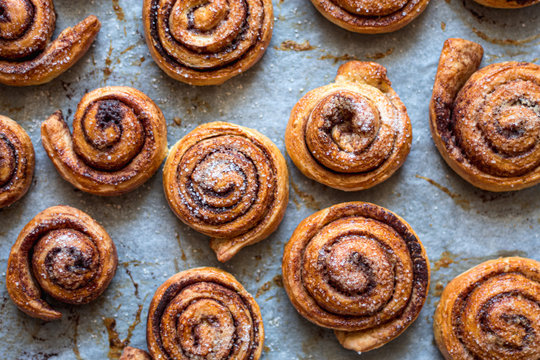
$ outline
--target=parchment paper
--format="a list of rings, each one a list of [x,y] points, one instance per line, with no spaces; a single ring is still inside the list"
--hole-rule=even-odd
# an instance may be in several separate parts
[[[442,160],[431,139],[428,123],[428,105],[441,47],[447,37],[463,37],[480,43],[486,48],[483,65],[506,60],[538,61],[540,54],[540,5],[520,10],[497,10],[485,8],[469,0],[433,0],[422,15],[401,31],[385,35],[358,35],[343,30],[323,18],[307,0],[275,0],[274,7],[276,21],[271,46],[262,60],[250,70],[221,86],[191,87],[168,78],[152,61],[143,39],[140,0],[102,0],[86,1],[54,0],[58,17],[56,34],[91,14],[97,15],[104,24],[95,44],[84,58],[68,72],[45,86],[22,88],[0,87],[0,113],[15,119],[30,133],[36,152],[36,169],[34,182],[27,196],[0,213],[0,359],[115,359],[124,344],[146,348],[145,331],[147,309],[153,293],[162,282],[178,271],[199,266],[217,266],[232,273],[254,295],[262,310],[266,334],[264,359],[441,359],[432,337],[432,315],[443,285],[463,271],[487,259],[516,254],[539,260],[540,186],[518,192],[495,194],[476,189],[457,176]],[[205,237],[183,225],[168,208],[162,191],[161,170],[151,180],[134,192],[120,197],[102,198],[77,191],[59,176],[42,148],[39,127],[42,121],[58,108],[67,113],[69,122],[78,102],[87,91],[106,85],[128,85],[142,90],[160,106],[167,120],[170,146],[199,124],[217,120],[227,121],[255,128],[271,138],[285,154],[283,137],[290,111],[299,98],[309,90],[332,81],[340,64],[351,58],[377,61],[387,67],[390,80],[407,107],[413,126],[413,146],[405,165],[386,182],[366,191],[346,193],[328,188],[304,177],[287,157],[291,178],[291,197],[285,218],[278,231],[265,241],[245,249],[227,264],[218,263]],[[382,348],[362,355],[342,349],[331,331],[314,326],[297,314],[280,284],[282,248],[300,221],[317,210],[341,202],[351,200],[369,201],[388,208],[405,218],[417,232],[426,249],[432,264],[432,284],[429,298],[417,321],[400,337]],[[65,315],[61,321],[47,323],[27,317],[12,304],[5,288],[5,271],[9,251],[22,227],[41,210],[57,204],[68,204],[87,212],[103,225],[117,244],[120,264],[116,276],[103,296],[89,305],[75,307],[52,302]],[[314,48],[306,51],[284,51],[278,49],[285,40],[308,43]]]

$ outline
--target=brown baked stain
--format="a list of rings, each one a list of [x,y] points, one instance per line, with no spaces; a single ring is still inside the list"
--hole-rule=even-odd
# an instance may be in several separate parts
[[[504,57],[508,57],[512,58],[521,57],[521,58],[525,55],[529,55],[529,52],[524,51],[520,51],[512,52],[507,51],[501,54],[485,54],[488,63],[494,62]]]
[[[279,275],[274,276],[272,280],[265,282],[257,291],[255,297],[257,298],[259,297],[274,287],[283,287],[283,279],[281,274],[277,274]]]
[[[113,51],[112,40],[110,43],[109,51],[108,49],[108,54],[105,60],[105,67],[103,70],[103,81],[106,82],[112,73],[112,67],[111,69],[112,61],[111,56]]]
[[[173,119],[173,123],[177,126],[182,126],[182,119],[179,117],[174,117]]]
[[[270,347],[269,347],[266,345],[264,345],[263,348],[263,352],[267,353],[271,351]]]
[[[139,287],[138,283],[135,282],[131,272],[126,264],[125,263],[121,265],[124,267],[124,268],[134,287],[134,294],[138,299],[139,297]]]
[[[498,45],[521,45],[529,43],[534,41],[540,38],[540,34],[533,35],[525,38],[516,40],[514,39],[500,39],[492,37],[486,34],[478,29],[473,27],[472,30],[477,36],[486,41]],[[536,45],[538,44],[533,44]]]
[[[184,102],[190,105],[190,106],[186,108],[186,112],[188,115],[192,115],[195,113],[201,112],[205,113],[210,112],[211,108],[209,103],[202,99],[197,96],[191,98],[187,97],[183,98]]]
[[[308,39],[304,41],[305,42],[299,43],[293,40],[285,40],[278,46],[274,46],[274,49],[284,51],[296,51],[300,52],[304,51],[308,51],[316,49],[316,47],[311,45]]]
[[[181,258],[184,263],[187,259],[187,257],[184,251],[180,236],[180,234],[176,233],[175,236],[179,247],[181,252]]]
[[[78,345],[78,333],[79,321],[80,319],[79,314],[75,313],[74,315],[73,313],[73,343],[72,350],[76,359],[77,360],[83,360],[80,354],[80,353]]]
[[[294,192],[303,202],[306,207],[307,208],[315,210],[320,210],[321,206],[319,202],[315,200],[315,198],[311,195],[307,193],[302,191],[295,182],[291,179],[290,184]]]
[[[440,258],[433,263],[432,271],[434,272],[438,271],[442,268],[447,268],[452,264],[454,263],[456,258],[458,256],[447,251],[443,251]]]
[[[323,60],[333,60],[336,65],[338,62],[347,61],[359,60],[359,58],[353,55],[347,54],[348,53],[342,55],[338,55],[328,54],[323,55],[318,59]]]
[[[441,21],[441,30],[444,31],[446,30],[446,23],[443,21]]]
[[[139,68],[146,59],[143,55],[141,58],[140,56],[140,58],[136,60],[131,63],[131,66],[139,66]]]
[[[434,286],[434,291],[432,291],[433,296],[437,297],[441,297],[442,293],[444,289],[444,285],[442,282],[438,281],[437,281]]]
[[[370,60],[378,60],[383,58],[392,54],[394,50],[394,48],[390,48],[383,52],[379,52],[372,54],[368,54],[364,57]]]
[[[427,181],[430,184],[434,186],[446,194],[452,199],[454,200],[454,202],[465,210],[470,210],[471,205],[469,200],[465,199],[459,194],[451,192],[448,188],[442,185],[431,179],[418,174],[416,174],[416,177],[423,180]]]
[[[118,20],[123,21],[125,20],[125,15],[123,10],[119,4],[119,0],[112,0],[113,9],[115,13]]]
[[[124,348],[129,345],[135,328],[141,321],[141,316],[143,305],[139,305],[133,322],[128,329],[126,338],[123,340],[121,340],[118,333],[116,329],[116,320],[113,318],[104,318],[103,322],[107,330],[109,342],[109,347],[108,358],[114,360],[119,359],[121,355]]]
[[[291,199],[295,205],[296,209],[296,210],[300,210],[301,206],[300,202],[295,198],[297,197],[291,197]]]
[[[281,274],[279,274],[275,276],[274,277],[272,280],[275,286],[283,288],[283,278]]]
[[[132,50],[136,47],[136,44],[133,44],[129,46],[120,52],[120,55],[123,55]]]

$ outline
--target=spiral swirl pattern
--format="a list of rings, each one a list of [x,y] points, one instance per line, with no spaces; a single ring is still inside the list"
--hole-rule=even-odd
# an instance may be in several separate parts
[[[22,86],[42,84],[50,81],[68,69],[84,55],[92,43],[100,28],[100,24],[96,16],[90,16],[74,27],[64,30],[55,41],[51,42],[55,26],[56,17],[52,0],[5,0],[0,3],[0,83],[15,86]]]
[[[253,298],[232,275],[215,268],[196,268],[176,274],[159,287],[154,296],[150,305],[147,326],[147,341],[152,358],[175,359],[234,359],[238,360],[259,359],[264,339],[264,330],[259,307]]]
[[[10,205],[25,195],[31,185],[32,181],[35,163],[34,149],[30,138],[23,128],[14,121],[4,116],[0,115],[0,209]]]
[[[272,142],[261,134],[250,129],[226,123],[216,122],[198,127],[175,145],[171,151],[164,170],[164,188],[166,196],[172,209],[181,220],[199,232],[214,237],[211,244],[220,261],[227,261],[243,247],[264,239],[277,228],[283,217],[288,200],[288,174],[285,161],[279,150]]]
[[[368,203],[352,202],[333,206],[308,217],[297,227],[285,249],[283,261],[284,284],[291,301],[300,314],[317,325],[336,330],[337,339],[347,348],[363,352],[379,347],[396,337],[416,319],[426,299],[429,282],[429,265],[422,245],[408,224],[394,214],[383,208]]]
[[[432,130],[433,136],[447,162],[462,176],[475,185],[488,190],[499,191],[517,190],[540,182],[540,66],[530,63],[509,62],[493,64],[475,72],[480,59],[476,53],[474,58],[459,57],[464,62],[461,71],[451,65],[452,53],[467,53],[467,48],[476,48],[480,45],[452,38],[446,45],[442,55],[432,101]],[[452,71],[462,72],[463,83],[449,86],[446,77],[452,75]],[[449,74],[445,74],[445,68],[451,69]]]
[[[540,280],[540,263],[529,259],[513,257],[515,258],[503,258],[482,263],[452,280],[444,290],[435,314],[435,338],[440,349],[447,360],[459,359],[500,360],[535,359],[540,357]]]
[[[135,89],[126,87],[107,87],[95,90],[85,95],[79,104],[73,120],[73,136],[69,133],[69,129],[62,116],[61,110],[54,114],[42,124],[42,142],[49,156],[62,176],[68,181],[81,190],[98,195],[118,195],[131,191],[149,179],[158,169],[167,153],[166,124],[163,115],[155,103],[143,93]]]
[[[213,0],[208,2],[197,0],[182,1],[174,0],[144,0],[143,14],[147,43],[154,60],[167,74],[177,80],[196,85],[207,85],[220,84],[254,65],[264,53],[270,41],[273,24],[273,13],[271,0]]]
[[[30,316],[46,320],[61,319],[61,313],[51,308],[41,297],[41,291],[62,302],[73,304],[85,304],[95,299],[104,292],[115,274],[117,263],[117,255],[115,245],[102,227],[88,215],[79,210],[66,206],[56,206],[47,209],[40,213],[24,227],[11,250],[9,257],[6,283],[9,295],[18,307]]]
[[[335,83],[318,88],[307,93],[292,110],[285,137],[287,150],[292,160],[306,176],[331,187],[347,191],[362,190],[373,186],[387,179],[402,165],[409,152],[412,138],[410,121],[405,107],[397,95],[392,89],[384,67],[375,63],[352,61],[340,66]]]
[[[313,4],[322,15],[335,24],[347,30],[360,33],[389,33],[400,29],[409,23],[422,13],[429,3],[429,0],[340,0],[312,0]]]

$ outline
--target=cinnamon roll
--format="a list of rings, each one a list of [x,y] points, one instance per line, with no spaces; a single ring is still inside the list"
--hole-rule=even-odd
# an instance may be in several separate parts
[[[160,109],[151,99],[138,90],[127,87],[104,87],[86,94],[80,102],[74,115],[72,136],[60,110],[48,118],[41,126],[42,143],[49,157],[62,177],[80,190],[93,194],[107,196],[119,195],[133,190],[148,180],[157,170],[167,155],[167,135],[166,122]]]
[[[121,356],[119,360],[152,360],[148,353],[142,350],[131,347],[127,346],[129,347],[124,348],[124,349]]]
[[[220,84],[252,67],[263,55],[271,40],[273,25],[273,9],[271,0],[233,0],[229,1],[215,0],[204,2],[193,0],[188,1],[170,0],[143,0],[143,19],[146,42],[152,56],[160,68],[171,77],[179,81],[194,85],[213,85]]]
[[[299,224],[285,248],[282,267],[284,287],[293,305],[302,316],[317,325],[334,330],[339,341],[345,348],[360,352],[368,351],[382,346],[398,336],[416,319],[425,302],[429,288],[430,272],[428,259],[422,244],[410,226],[401,218],[388,210],[373,204],[360,202],[350,202],[336,205],[313,214]]]
[[[219,269],[207,267],[188,270],[178,273],[170,278],[158,288],[150,304],[147,326],[147,342],[151,356],[155,359],[168,359],[172,360],[189,359],[213,359],[258,360],[261,354],[264,340],[263,323],[258,305],[253,298],[232,275]]]
[[[505,8],[509,9],[516,8],[521,8],[529,6],[540,3],[540,0],[474,0],[480,4],[489,7],[505,9]]]
[[[305,176],[331,187],[346,191],[353,191],[367,189],[382,182],[391,176],[404,162],[410,150],[412,138],[411,124],[405,106],[392,88],[384,67],[378,64],[370,62],[351,61],[346,63],[339,68],[335,82],[308,92],[293,108],[286,131],[285,140],[287,151],[292,160]]]
[[[30,138],[23,128],[14,121],[4,116],[0,115],[0,208],[6,207],[18,200],[26,194],[32,182],[35,163],[34,149]]]
[[[497,360],[540,359],[540,262],[529,259],[516,257],[509,257],[485,262],[456,277],[445,287],[434,317],[434,325],[435,339],[443,356],[448,360]]]
[[[42,299],[42,291],[59,301],[71,304],[83,304],[91,302],[104,292],[115,274],[117,263],[117,254],[115,246],[108,234],[97,222],[84,212],[68,206],[56,206],[47,209],[40,213],[23,228],[9,254],[6,282],[8,293],[18,308],[30,316],[48,321],[60,319],[62,315]]]
[[[288,172],[285,160],[276,145],[263,135],[252,129],[223,122],[214,122],[199,126],[178,142],[171,150],[164,167],[163,184],[166,197],[171,208],[178,218],[194,229],[213,238],[210,243],[219,261],[226,261],[233,257],[241,248],[263,240],[276,230],[284,215],[288,201]]]
[[[435,81],[430,107],[431,127],[432,136],[439,151],[450,167],[466,180],[475,186],[489,191],[505,191],[518,190],[540,183],[540,65],[524,62],[506,62],[489,65],[477,71],[484,51],[480,45],[463,39],[448,39],[444,44]]]
[[[313,4],[322,15],[335,24],[345,29],[353,32],[373,34],[376,33],[387,33],[397,31],[409,23],[422,13],[429,3],[429,0],[325,0],[311,0]]]
[[[54,79],[74,65],[87,51],[98,33],[101,25],[98,19],[94,16],[88,17],[72,28],[68,28],[61,33],[57,39],[50,42],[55,28],[56,17],[52,0],[3,0],[0,4],[0,83],[13,86],[26,86],[46,83]]]

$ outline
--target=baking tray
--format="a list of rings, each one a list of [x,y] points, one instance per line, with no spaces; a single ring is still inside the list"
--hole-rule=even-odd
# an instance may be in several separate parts
[[[478,190],[464,181],[446,166],[432,142],[428,124],[428,106],[440,51],[444,40],[450,37],[462,37],[481,43],[486,50],[483,65],[506,60],[538,61],[540,54],[540,5],[520,10],[495,10],[482,7],[469,0],[432,0],[425,13],[399,32],[383,35],[358,35],[343,30],[324,19],[307,0],[278,0],[274,2],[275,26],[271,45],[263,59],[250,70],[220,86],[192,87],[169,79],[152,61],[143,38],[140,0],[102,0],[86,1],[54,0],[58,17],[56,34],[91,14],[97,15],[104,24],[95,44],[81,61],[69,71],[47,85],[25,88],[0,87],[0,112],[16,120],[29,132],[36,150],[36,168],[34,182],[27,196],[9,208],[0,211],[0,359],[117,359],[124,345],[146,348],[145,333],[146,315],[151,297],[158,286],[175,272],[198,266],[216,266],[232,273],[255,297],[261,308],[266,332],[263,359],[441,359],[432,337],[432,316],[443,286],[453,277],[484,260],[509,255],[520,255],[539,260],[540,186],[517,192],[496,194]],[[267,240],[247,248],[226,264],[217,263],[205,237],[183,225],[168,208],[162,190],[162,171],[134,192],[120,197],[104,198],[82,193],[60,178],[41,146],[39,124],[57,109],[65,110],[69,122],[78,102],[87,91],[106,85],[124,85],[136,87],[150,96],[162,109],[167,120],[169,146],[200,124],[217,120],[227,121],[255,128],[272,139],[284,153],[284,132],[290,111],[298,99],[309,90],[332,81],[339,65],[349,59],[375,60],[387,67],[390,80],[407,107],[413,126],[413,143],[411,152],[403,167],[386,182],[366,191],[346,193],[328,188],[304,177],[287,157],[291,178],[291,194],[286,216],[278,230]],[[360,355],[341,348],[331,331],[317,327],[298,315],[290,303],[280,281],[283,246],[299,222],[317,210],[341,202],[352,200],[368,201],[384,206],[405,218],[417,233],[427,250],[432,266],[432,283],[429,297],[417,321],[400,337],[380,349]],[[65,315],[62,320],[48,323],[28,317],[18,310],[8,297],[5,287],[5,270],[9,251],[22,227],[41,210],[57,204],[67,204],[87,212],[104,226],[118,247],[119,263],[117,274],[106,292],[93,303],[78,307],[52,303]],[[291,40],[303,46],[291,46]]]

